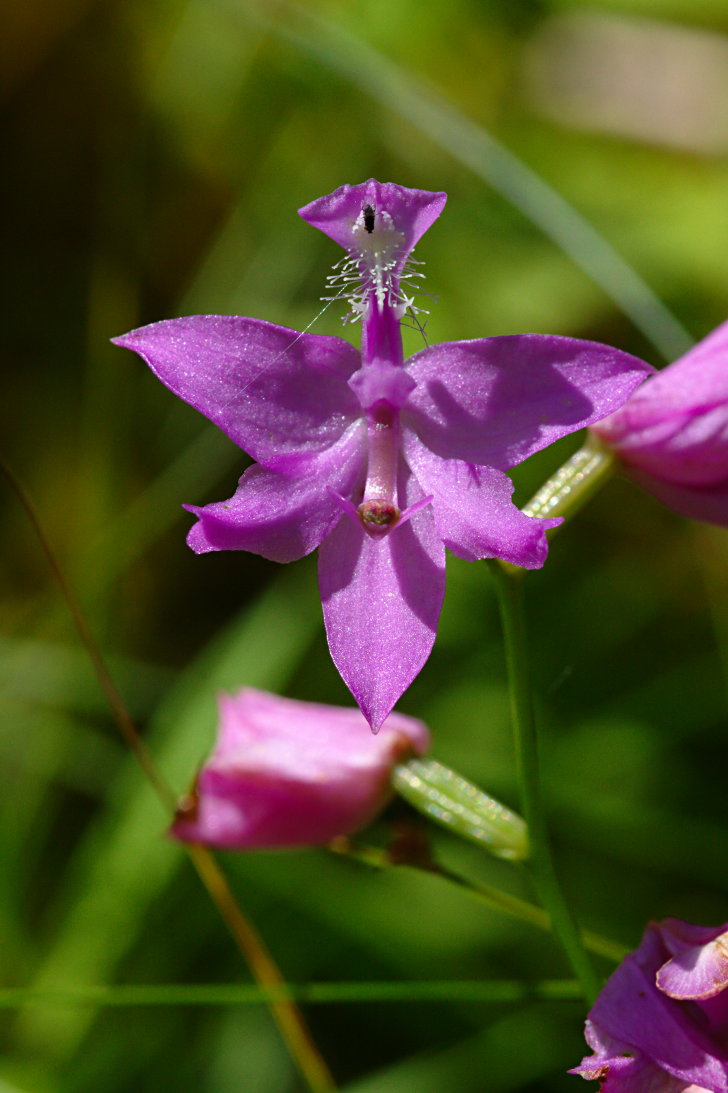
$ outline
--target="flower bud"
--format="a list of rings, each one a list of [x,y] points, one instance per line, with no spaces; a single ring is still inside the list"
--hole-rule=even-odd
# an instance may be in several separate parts
[[[522,818],[450,769],[433,760],[412,760],[395,768],[393,782],[396,789],[409,803],[429,817],[459,835],[479,844],[498,857],[510,860],[522,860],[528,855],[528,841],[526,824]]]
[[[217,744],[198,776],[194,791],[182,802],[171,830],[173,838],[228,849],[269,848],[321,844],[366,826],[386,804],[391,795],[390,779],[393,766],[412,755],[422,755],[430,744],[428,731],[422,722],[393,712],[375,737],[360,710],[292,700],[246,687],[233,696],[224,695],[219,698],[220,720]]]
[[[620,409],[591,427],[592,431],[617,454],[629,474],[665,504],[685,516],[721,525],[728,525],[728,323],[724,323],[681,358],[656,375],[646,380]]]

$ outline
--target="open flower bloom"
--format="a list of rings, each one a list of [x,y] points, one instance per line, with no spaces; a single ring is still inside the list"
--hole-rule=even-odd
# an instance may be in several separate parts
[[[340,338],[309,335],[254,319],[222,316],[195,316],[151,324],[114,341],[137,352],[169,388],[212,420],[256,460],[229,501],[189,509],[199,517],[187,540],[196,552],[239,548],[285,563],[319,548],[319,580],[329,647],[338,669],[375,732],[427,659],[435,636],[445,585],[445,547],[466,560],[498,557],[525,568],[540,568],[547,554],[546,530],[560,520],[527,518],[511,503],[512,485],[504,471],[559,438],[616,410],[652,369],[638,359],[597,343],[555,336],[521,335],[445,343],[425,349],[404,362],[400,322],[413,309],[411,249],[442,210],[447,195],[370,182],[344,187],[300,209],[302,217],[341,245],[347,253],[331,280],[335,298],[348,294],[352,316],[363,321],[361,352]]]
[[[584,1035],[594,1053],[570,1072],[591,1080],[599,1080],[604,1093],[728,1093],[728,924],[715,928],[697,927],[673,918],[649,925],[637,950],[623,961],[602,990],[590,1012]]]
[[[620,409],[592,429],[620,458],[629,474],[665,504],[687,517],[728,526],[728,321],[666,369],[648,380]]]
[[[390,775],[395,764],[426,751],[429,743],[429,732],[421,721],[393,713],[375,737],[360,711],[283,698],[247,688],[233,696],[221,695],[219,735],[214,751],[201,770],[193,793],[183,803],[170,833],[178,839],[229,849],[269,848],[321,844],[366,826],[386,804],[392,794]]]

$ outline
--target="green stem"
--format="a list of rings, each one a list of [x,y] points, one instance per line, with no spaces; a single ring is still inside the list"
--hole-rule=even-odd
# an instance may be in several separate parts
[[[248,984],[141,984],[68,986],[43,989],[25,988],[0,988],[0,1009],[15,1009],[28,1005],[59,1007],[92,1005],[105,1007],[250,1005],[269,1004],[291,997],[307,1004],[341,1004],[401,1002],[451,1002],[455,1001],[508,1003],[534,999],[569,1000],[580,998],[579,984],[571,979],[538,981],[498,980],[384,981],[288,983],[277,988]]]
[[[616,470],[617,461],[612,451],[605,446],[595,434],[589,433],[583,446],[566,461],[523,508],[523,513],[531,517],[547,517],[562,516],[567,520],[578,511]]]
[[[332,841],[329,845],[331,851],[379,870],[393,867],[406,868],[427,872],[455,885],[477,901],[546,932],[552,932],[552,924],[548,914],[541,907],[499,889],[479,883],[464,877],[432,859],[427,865],[404,861],[394,862],[387,851],[380,848],[354,842],[345,836]],[[581,934],[583,945],[588,951],[618,964],[631,950],[625,945],[592,931],[584,930]]]
[[[561,944],[587,1001],[591,1002],[598,992],[599,983],[584,947],[579,930],[566,900],[555,870],[544,808],[539,766],[538,737],[532,697],[522,590],[523,572],[504,567],[497,561],[488,562],[496,586],[502,622],[509,679],[518,771],[522,801],[522,811],[528,827],[531,851],[530,864],[534,884],[539,897],[550,918],[553,930]]]

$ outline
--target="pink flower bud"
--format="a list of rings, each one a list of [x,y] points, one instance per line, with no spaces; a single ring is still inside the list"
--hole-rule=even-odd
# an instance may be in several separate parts
[[[293,700],[245,687],[234,696],[220,696],[220,724],[216,746],[200,773],[194,790],[180,808],[171,830],[172,837],[228,849],[324,844],[337,836],[349,834],[367,825],[391,797],[390,778],[393,766],[412,755],[423,755],[429,744],[429,732],[421,721],[392,713],[376,736],[359,710]]]
[[[689,517],[728,526],[728,323],[724,323],[685,355],[657,375],[647,379],[619,410],[592,426],[592,430],[617,454],[632,477],[668,506]]]

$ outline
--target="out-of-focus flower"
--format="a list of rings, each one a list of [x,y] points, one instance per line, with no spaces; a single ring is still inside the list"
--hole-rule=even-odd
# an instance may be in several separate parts
[[[351,318],[363,323],[361,353],[339,338],[310,335],[249,318],[201,315],[155,323],[113,340],[138,353],[173,392],[205,414],[256,460],[229,501],[189,509],[199,517],[187,540],[196,553],[229,549],[247,550],[284,563],[319,549],[319,581],[329,648],[337,667],[375,732],[425,663],[433,644],[445,588],[445,546],[462,559],[501,558],[524,568],[540,568],[547,554],[546,530],[561,521],[526,517],[511,501],[513,486],[504,471],[551,443],[617,409],[652,369],[638,359],[601,344],[556,336],[521,335],[439,344],[404,361],[400,322],[416,312],[412,248],[441,212],[446,195],[371,181],[343,187],[299,210],[303,218],[339,243],[347,253],[330,279],[333,298],[348,298]]]
[[[601,1083],[603,1093],[728,1093],[728,978],[728,923],[714,929],[691,925],[673,918],[649,925],[637,950],[628,956],[609,979],[589,1013],[585,1036],[594,1053],[570,1072]]]
[[[390,780],[394,765],[427,750],[430,733],[422,722],[393,712],[376,736],[372,734],[360,710],[292,700],[246,687],[234,696],[221,695],[219,732],[215,748],[199,774],[194,790],[183,802],[170,833],[178,839],[232,850],[321,844],[364,827],[376,816],[392,795]]]
[[[619,410],[592,427],[592,431],[614,450],[631,476],[668,506],[689,517],[728,526],[728,322],[723,324],[681,358],[645,382]]]

